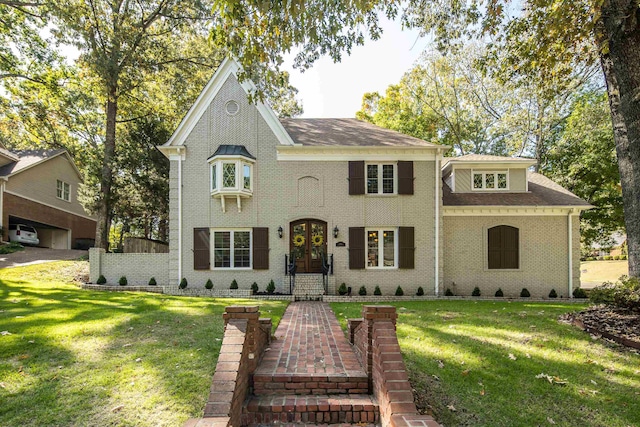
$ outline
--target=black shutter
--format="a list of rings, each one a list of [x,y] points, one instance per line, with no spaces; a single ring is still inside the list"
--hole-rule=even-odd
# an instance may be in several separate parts
[[[193,245],[194,261],[194,270],[206,270],[210,269],[210,232],[209,228],[194,228],[194,241]]]
[[[253,227],[253,269],[258,270],[265,270],[269,269],[269,251],[268,228],[264,227]]]
[[[365,231],[364,227],[349,227],[349,269],[365,269]]]
[[[360,195],[365,194],[365,165],[364,161],[349,161],[349,174],[348,178],[349,182],[349,195]]]
[[[413,161],[398,161],[397,168],[398,166],[398,194],[407,195],[414,195],[414,186]]]
[[[414,227],[399,227],[399,268],[408,269],[415,269],[415,234]]]
[[[488,233],[488,269],[515,269],[519,268],[519,229],[504,225],[489,228]]]

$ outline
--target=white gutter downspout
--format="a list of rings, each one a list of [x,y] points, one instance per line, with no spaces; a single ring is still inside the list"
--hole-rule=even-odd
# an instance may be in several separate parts
[[[573,238],[572,233],[572,219],[573,209],[570,209],[568,215],[567,219],[568,231],[568,280],[569,298],[573,298],[573,247],[572,242]]]
[[[435,264],[435,270],[434,274],[435,284],[435,296],[439,296],[439,221],[440,211],[439,207],[440,201],[440,191],[442,183],[440,177],[440,159],[441,161],[440,149],[437,149],[435,161],[435,213],[434,242],[435,254],[434,258]]]
[[[178,283],[182,280],[182,248],[183,244],[182,239],[182,173],[182,162],[184,159],[183,146],[178,146],[180,147],[176,147],[176,154],[172,154],[170,157],[170,160],[179,162],[178,163],[178,235]]]
[[[0,177],[0,227],[4,226],[3,225],[3,196],[5,188],[5,183],[8,179],[7,178],[3,176],[4,177]],[[0,233],[0,240],[1,242],[3,237]]]

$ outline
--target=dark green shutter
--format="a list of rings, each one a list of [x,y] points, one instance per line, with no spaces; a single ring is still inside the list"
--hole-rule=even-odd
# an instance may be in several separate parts
[[[194,263],[194,270],[205,270],[210,269],[210,232],[209,228],[194,228],[194,241],[193,245]]]
[[[414,227],[399,227],[399,264],[399,268],[406,269],[415,269],[415,232]]]
[[[264,227],[253,227],[253,269],[258,270],[265,270],[269,269],[269,249],[268,228]]]
[[[365,269],[365,231],[364,227],[349,227],[349,269]]]
[[[349,167],[348,174],[349,188],[349,195],[360,195],[365,194],[365,161],[351,161],[348,163]]]
[[[398,194],[405,195],[414,195],[414,178],[413,161],[398,161],[397,167],[398,169]]]

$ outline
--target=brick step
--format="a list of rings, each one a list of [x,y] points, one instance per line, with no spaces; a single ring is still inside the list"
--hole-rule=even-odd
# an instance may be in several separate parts
[[[316,394],[324,395],[345,394],[361,394],[368,393],[368,377],[363,371],[357,371],[344,375],[308,374],[254,374],[253,379],[254,394],[259,395],[274,395],[293,394],[297,395]]]
[[[379,407],[368,394],[345,394],[341,395],[319,395],[311,396],[291,395],[253,396],[248,399],[243,407],[242,420],[242,426],[254,426],[262,424],[286,423],[308,423],[314,425],[320,424],[359,423],[375,424],[379,419]]]

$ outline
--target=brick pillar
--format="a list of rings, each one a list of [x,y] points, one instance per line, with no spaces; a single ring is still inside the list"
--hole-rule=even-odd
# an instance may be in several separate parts
[[[360,347],[361,355],[360,353],[361,361],[369,379],[369,393],[373,393],[373,365],[372,361],[373,355],[373,350],[372,346],[373,338],[373,329],[375,321],[392,321],[395,330],[397,315],[396,310],[394,306],[378,305],[364,305],[362,309],[362,323],[360,327],[361,341]]]
[[[263,333],[263,329],[260,322],[259,306],[227,306],[223,315],[225,326],[233,319],[238,319],[247,320],[246,341],[248,356],[247,366],[250,373],[255,371],[260,356],[259,352],[264,347],[260,342],[264,340]]]

